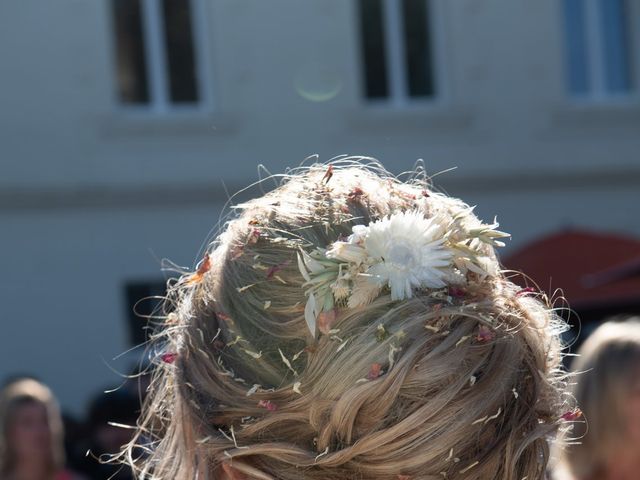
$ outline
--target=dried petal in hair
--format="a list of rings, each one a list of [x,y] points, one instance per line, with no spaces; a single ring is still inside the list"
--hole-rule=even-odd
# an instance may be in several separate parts
[[[197,269],[197,271],[188,278],[187,283],[188,284],[198,283],[201,282],[205,274],[210,270],[211,266],[211,261],[208,252],[204,257],[202,261]]]
[[[562,420],[567,421],[574,421],[582,417],[582,412],[579,408],[575,408],[575,409],[564,413],[561,417]]]
[[[336,310],[335,308],[328,311],[322,311],[318,316],[317,320],[318,324],[318,328],[320,332],[326,335],[331,331],[332,327],[336,320]]]
[[[382,373],[382,365],[379,363],[373,363],[370,367],[369,371],[366,378],[369,380],[374,380],[378,378]]]
[[[260,400],[257,405],[271,412],[276,411],[278,408],[276,404],[269,400]]]
[[[490,328],[485,325],[480,325],[478,329],[478,333],[476,337],[476,340],[480,342],[487,342],[492,340],[495,338],[495,334]]]
[[[178,355],[177,354],[172,352],[168,352],[161,355],[161,358],[164,363],[173,364],[176,359]]]

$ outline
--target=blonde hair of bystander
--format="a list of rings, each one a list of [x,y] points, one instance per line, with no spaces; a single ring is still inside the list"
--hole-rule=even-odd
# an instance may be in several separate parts
[[[63,428],[60,410],[54,395],[48,387],[34,379],[24,378],[12,382],[5,386],[0,393],[0,478],[4,478],[12,473],[16,467],[18,461],[15,442],[16,429],[27,429],[32,432],[38,428],[47,429],[36,437],[42,444],[39,453],[44,454],[43,460],[46,469],[52,475],[64,467]],[[16,423],[20,418],[19,412],[30,406],[36,406],[42,408],[42,413],[33,418],[24,419],[25,426]]]
[[[597,328],[582,345],[571,368],[577,373],[576,382],[572,386],[572,392],[583,413],[583,421],[576,422],[566,434],[567,445],[558,450],[559,464],[559,477],[583,480],[606,479],[616,470],[630,470],[625,475],[635,479],[640,473],[640,358],[640,319],[632,318],[625,321],[608,321]],[[615,478],[625,478],[623,474]]]

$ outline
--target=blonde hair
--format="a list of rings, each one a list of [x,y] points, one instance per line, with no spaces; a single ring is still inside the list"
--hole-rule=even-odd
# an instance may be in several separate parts
[[[190,479],[205,473],[217,479],[223,462],[254,479],[439,479],[543,479],[548,453],[548,440],[557,427],[563,406],[558,333],[564,326],[540,294],[523,292],[498,271],[498,263],[491,245],[477,245],[496,274],[490,277],[469,272],[474,281],[462,290],[417,291],[412,297],[397,302],[384,292],[362,307],[339,308],[334,324],[315,340],[305,320],[305,281],[295,258],[300,248],[322,248],[350,234],[354,224],[367,225],[395,212],[420,211],[426,217],[459,218],[464,211],[469,221],[480,223],[465,203],[432,190],[419,170],[402,182],[373,160],[346,158],[327,165],[317,164],[287,173],[276,190],[237,207],[241,212],[212,244],[197,272],[183,276],[170,288],[169,314],[158,338],[159,359],[137,438],[149,440],[144,460],[135,461],[131,444],[128,457],[142,478]],[[490,340],[482,342],[477,331],[488,326],[492,331]]]
[[[628,403],[633,391],[640,388],[640,319],[634,318],[627,321],[609,321],[598,327],[587,339],[580,349],[572,367],[577,374],[577,381],[572,387],[572,392],[583,413],[584,421],[575,423],[570,434],[575,439],[560,451],[561,469],[579,479],[597,478],[605,472],[608,462],[617,453],[626,449],[629,441],[626,433],[628,421],[626,414],[629,408]]]
[[[41,405],[45,408],[51,434],[51,457],[47,459],[49,472],[54,473],[64,467],[63,430],[62,419],[57,401],[49,388],[36,380],[26,378],[14,381],[4,387],[0,394],[0,473],[2,477],[11,473],[16,466],[13,447],[9,441],[9,432],[15,413],[25,405],[36,403]]]

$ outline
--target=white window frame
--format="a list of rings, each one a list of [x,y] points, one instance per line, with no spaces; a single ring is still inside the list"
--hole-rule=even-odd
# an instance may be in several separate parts
[[[388,85],[388,95],[383,98],[371,98],[366,100],[372,104],[379,104],[401,109],[421,105],[429,105],[441,103],[445,97],[445,82],[444,53],[443,55],[444,45],[443,17],[444,5],[442,0],[422,0],[428,3],[428,23],[427,27],[430,41],[434,94],[429,97],[413,97],[409,94],[407,78],[408,72],[406,62],[404,34],[402,21],[401,0],[382,0],[383,12],[383,22],[386,57],[386,66]]]
[[[573,101],[579,103],[613,103],[617,101],[627,101],[640,98],[640,85],[639,81],[640,69],[640,58],[636,58],[640,52],[640,22],[633,21],[629,28],[629,35],[627,48],[631,50],[629,67],[631,78],[630,89],[626,92],[612,92],[606,89],[606,73],[604,61],[604,39],[602,29],[602,21],[599,9],[598,0],[583,0],[585,9],[586,52],[589,64],[588,75],[589,90],[585,93],[575,93],[568,89],[568,93]],[[626,6],[630,11],[630,19],[640,18],[640,2],[633,0],[625,0]]]
[[[141,104],[129,104],[117,98],[119,108],[128,112],[160,115],[209,111],[212,105],[211,90],[211,78],[208,60],[210,55],[206,32],[206,21],[208,17],[203,0],[190,0],[190,13],[193,39],[194,63],[198,101],[188,104],[172,102],[170,96],[170,82],[167,66],[167,55],[164,32],[164,18],[161,7],[160,0],[140,0],[142,26],[149,98],[149,102]]]
[[[636,99],[636,101],[640,101],[640,3],[636,0],[627,0],[627,6],[629,13],[629,18],[632,19],[629,28],[629,34],[628,39],[629,43],[630,57],[632,60],[630,67],[631,81],[632,82],[630,95]]]

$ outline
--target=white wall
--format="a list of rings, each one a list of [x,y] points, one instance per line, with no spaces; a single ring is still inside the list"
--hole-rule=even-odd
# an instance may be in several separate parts
[[[191,267],[226,197],[221,178],[231,192],[257,178],[256,165],[263,162],[275,173],[317,152],[323,160],[342,153],[375,155],[396,172],[409,169],[417,158],[424,158],[431,173],[458,166],[458,170],[438,177],[438,183],[474,204],[487,220],[497,213],[505,229],[515,233],[510,249],[547,232],[573,225],[640,235],[640,225],[632,209],[638,202],[640,109],[637,103],[576,107],[564,95],[560,9],[556,0],[441,0],[446,95],[443,104],[405,109],[373,108],[361,99],[358,26],[354,2],[343,0],[205,0],[209,72],[214,106],[205,113],[157,117],[128,115],[115,102],[111,28],[107,0],[23,0],[0,3],[0,251],[3,276],[0,293],[4,331],[0,338],[0,378],[12,372],[34,372],[53,386],[67,408],[79,413],[89,393],[116,379],[100,358],[109,359],[128,348],[125,326],[123,287],[125,280],[160,276],[156,255]],[[315,103],[300,93],[326,93],[337,85],[333,98]],[[318,65],[325,79],[315,84]]]
[[[2,229],[1,249],[3,253],[2,310],[3,333],[0,337],[0,377],[12,373],[32,373],[49,383],[61,398],[64,406],[79,412],[86,401],[85,395],[122,382],[111,368],[127,373],[134,359],[130,355],[116,362],[112,359],[130,347],[126,319],[125,281],[163,280],[160,259],[168,257],[180,265],[192,268],[197,259],[197,254],[211,227],[218,220],[219,205],[185,209],[77,210],[65,211],[23,212],[18,215],[0,214]]]

